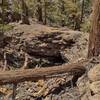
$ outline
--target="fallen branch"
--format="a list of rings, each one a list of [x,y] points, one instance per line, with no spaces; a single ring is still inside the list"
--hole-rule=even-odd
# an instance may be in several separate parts
[[[0,84],[13,83],[18,83],[20,82],[32,80],[32,81],[42,79],[50,78],[50,75],[52,78],[52,74],[54,78],[55,77],[54,75],[65,73],[69,73],[71,75],[79,75],[79,76],[83,74],[85,71],[85,67],[83,67],[87,64],[88,60],[85,60],[83,61],[71,64],[65,64],[61,66],[50,67],[42,68],[31,69],[17,70],[13,71],[15,70],[10,71],[6,71],[0,72]]]

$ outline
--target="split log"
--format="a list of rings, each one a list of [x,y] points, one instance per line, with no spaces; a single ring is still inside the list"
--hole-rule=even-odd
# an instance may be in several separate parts
[[[51,78],[52,77],[56,77],[54,76],[60,74],[65,73],[69,73],[69,75],[79,75],[79,76],[85,73],[86,70],[84,66],[86,65],[88,61],[86,60],[84,61],[82,61],[77,63],[69,64],[65,64],[61,66],[48,67],[44,68],[29,69],[19,70],[21,69],[17,70],[13,71],[15,70],[8,71],[0,72],[0,82],[1,86],[3,84],[10,83],[14,83],[14,84],[25,81],[31,81],[29,80],[33,81],[41,79]]]

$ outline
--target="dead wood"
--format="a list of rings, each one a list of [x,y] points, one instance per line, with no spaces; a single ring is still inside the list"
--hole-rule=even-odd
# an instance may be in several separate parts
[[[7,61],[6,56],[6,52],[4,52],[4,63],[3,70],[4,72],[7,68]]]
[[[26,69],[28,65],[28,54],[26,53],[24,53],[25,57],[24,65],[23,65],[22,69]]]
[[[16,94],[17,84],[13,84],[13,91],[12,96],[13,100],[15,100]]]
[[[1,84],[12,83],[18,83],[20,82],[32,80],[33,81],[37,80],[42,79],[50,78],[50,76],[53,77],[55,77],[55,75],[65,73],[69,73],[71,75],[76,75],[80,76],[81,75],[85,72],[85,67],[83,67],[87,64],[88,60],[85,60],[83,61],[71,64],[65,64],[61,66],[48,67],[44,68],[27,69],[22,70],[18,69],[20,70],[15,70],[14,72],[14,70],[2,72],[0,72],[0,84],[3,85]]]

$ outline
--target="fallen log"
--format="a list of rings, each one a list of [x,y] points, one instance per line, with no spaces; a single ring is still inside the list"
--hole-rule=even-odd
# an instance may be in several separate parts
[[[69,73],[71,75],[82,75],[86,70],[84,66],[86,65],[88,61],[86,60],[84,61],[83,61],[71,64],[65,64],[61,66],[48,67],[44,68],[29,69],[19,70],[21,69],[17,70],[5,71],[0,72],[0,85],[8,83],[15,83],[15,84],[20,82],[27,81],[33,81],[37,80],[42,79],[50,78],[50,76],[53,77],[53,75],[56,75],[64,73]]]

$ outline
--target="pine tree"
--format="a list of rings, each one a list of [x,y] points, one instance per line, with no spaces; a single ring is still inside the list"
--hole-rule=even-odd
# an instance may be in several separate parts
[[[23,0],[21,0],[22,6],[22,23],[25,24],[30,24],[29,20],[28,7],[25,1]]]
[[[92,25],[89,39],[89,44],[88,57],[90,58],[94,56],[98,56],[100,53],[100,0],[94,0],[93,2],[93,6],[92,19],[91,23]]]

